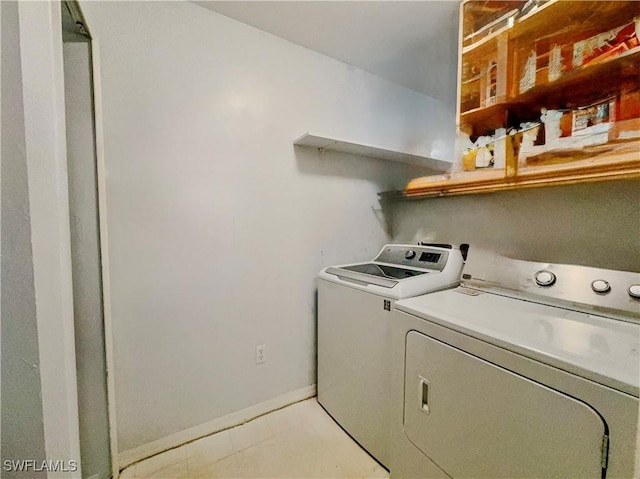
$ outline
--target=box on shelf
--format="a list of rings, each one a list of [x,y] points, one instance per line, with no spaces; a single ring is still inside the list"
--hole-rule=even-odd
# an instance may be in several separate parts
[[[616,112],[616,120],[611,129],[609,137],[611,141],[620,140],[627,140],[636,138],[640,138],[640,91],[634,91],[632,92],[622,92],[617,103]]]
[[[572,66],[575,68],[608,60],[640,45],[640,18],[636,18],[635,20],[608,31],[593,36],[585,40],[575,42],[573,47]]]
[[[520,77],[519,86],[519,93],[523,93],[531,89],[536,85],[537,69],[537,54],[535,50],[531,50],[522,68]]]
[[[472,171],[480,169],[487,169],[504,170],[506,165],[510,162],[514,154],[513,140],[512,136],[506,133],[506,129],[497,129],[492,136],[486,136],[478,138],[473,146],[463,151],[461,155],[461,163],[462,171]]]
[[[608,132],[612,124],[615,120],[616,99],[611,99],[574,110],[572,116],[572,136],[585,138],[592,137],[590,144],[605,143],[608,141]]]

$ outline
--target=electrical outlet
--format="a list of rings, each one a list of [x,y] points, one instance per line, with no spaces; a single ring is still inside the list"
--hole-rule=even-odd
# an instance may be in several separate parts
[[[266,345],[260,345],[256,346],[255,354],[255,358],[256,364],[260,364],[266,362]]]

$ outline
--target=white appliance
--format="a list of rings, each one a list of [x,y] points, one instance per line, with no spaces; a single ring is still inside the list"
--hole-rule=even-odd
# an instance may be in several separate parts
[[[319,273],[318,288],[318,367],[317,391],[318,401],[331,416],[363,447],[388,469],[390,450],[389,354],[387,331],[394,300],[456,286],[459,282],[463,260],[460,249],[451,245],[416,246],[412,245],[385,245],[373,261],[325,268]]]
[[[576,266],[521,261],[472,250],[465,266],[459,288],[398,301],[391,323],[393,411],[392,426],[393,447],[390,467],[393,478],[448,477],[532,478],[536,477],[581,478],[638,477],[638,427],[640,372],[640,274]]]

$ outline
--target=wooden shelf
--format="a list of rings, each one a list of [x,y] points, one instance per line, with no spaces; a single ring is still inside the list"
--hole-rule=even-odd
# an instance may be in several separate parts
[[[520,168],[516,176],[507,178],[502,170],[478,170],[470,172],[454,173],[447,178],[439,177],[423,177],[412,180],[403,192],[389,192],[382,195],[391,198],[422,198],[447,196],[463,194],[482,193],[529,187],[569,184],[610,179],[640,178],[640,139],[606,144],[583,149],[591,156],[571,161],[561,158],[564,152],[557,152],[558,159],[549,158],[544,164]]]
[[[525,177],[540,176],[550,176],[570,174],[580,171],[605,171],[616,170],[623,167],[640,165],[640,139],[610,142],[605,144],[574,149],[551,151],[535,157],[527,159],[527,165],[518,169],[518,176]]]
[[[507,2],[501,1],[493,1],[489,0],[480,2],[472,0],[465,0],[462,4],[463,18],[464,20],[461,26],[463,53],[479,48],[487,41],[497,34],[504,32],[513,21],[512,19],[518,12],[520,7],[526,5],[526,0],[515,0]]]
[[[473,136],[478,136],[489,133],[489,130],[494,130],[506,126],[507,120],[507,114],[508,104],[503,102],[493,104],[489,106],[477,108],[461,113],[460,118],[460,123],[459,127]]]
[[[585,27],[589,25],[597,25],[599,30],[606,31],[607,27],[614,27],[629,17],[629,6],[635,4],[636,14],[640,16],[640,2],[632,2],[620,0],[609,1],[550,0],[535,10],[517,20],[509,32],[510,39],[514,40],[521,37],[539,38],[561,32],[571,25],[581,25]]]
[[[304,147],[309,147],[324,151],[332,151],[385,160],[414,165],[431,169],[435,173],[442,173],[450,170],[451,163],[405,152],[390,150],[374,146],[332,138],[325,136],[321,136],[309,133],[306,133],[294,141],[294,145]]]
[[[461,52],[463,56],[469,53],[477,54],[484,50],[501,34],[508,31],[510,39],[525,37],[543,37],[561,32],[571,24],[593,24],[595,18],[600,29],[606,28],[608,26],[615,27],[617,22],[623,21],[628,15],[628,2],[620,0],[610,1],[550,0],[531,12],[515,20],[512,26],[504,26],[473,43],[462,47]],[[640,15],[640,2],[637,2],[637,14]]]
[[[523,110],[540,112],[540,108],[555,109],[575,108],[593,103],[609,95],[614,95],[621,90],[623,85],[627,84],[631,87],[638,88],[640,65],[640,46],[620,55],[599,63],[585,65],[569,72],[554,81],[535,86],[530,90],[513,98],[508,108],[521,117]]]
[[[421,197],[446,196],[471,192],[477,192],[503,184],[506,180],[504,170],[483,169],[470,172],[466,172],[452,173],[448,178],[427,176],[414,179],[407,186],[401,195],[408,197],[420,196]]]
[[[571,109],[594,103],[610,95],[613,96],[623,89],[637,89],[640,75],[640,45],[624,53],[601,62],[584,65],[566,73],[556,80],[537,85],[530,90],[489,106],[460,112],[460,127],[476,136],[488,133],[493,130],[507,126],[507,120],[512,124],[508,126],[517,126],[521,121],[538,120],[541,109]],[[536,118],[531,118],[533,112]],[[507,110],[511,114],[507,117]]]
[[[475,181],[469,181],[465,183],[449,184],[441,184],[397,191],[389,191],[380,193],[381,199],[392,200],[416,200],[430,198],[475,194],[491,193],[518,189],[538,187],[557,186],[608,180],[640,179],[640,163],[632,168],[627,165],[622,165],[618,168],[601,171],[589,171],[586,175],[583,170],[574,171],[560,176],[555,175],[531,175],[524,177],[481,182]]]
[[[490,49],[495,48],[495,44],[499,36],[509,30],[509,26],[505,26],[495,31],[478,41],[474,43],[462,48],[462,54],[463,56],[471,53],[482,56],[487,54]]]

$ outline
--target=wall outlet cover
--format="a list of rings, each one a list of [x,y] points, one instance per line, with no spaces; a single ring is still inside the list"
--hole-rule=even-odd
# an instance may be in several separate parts
[[[266,363],[266,345],[258,345],[257,347],[256,345],[255,356],[255,360],[256,364]]]

